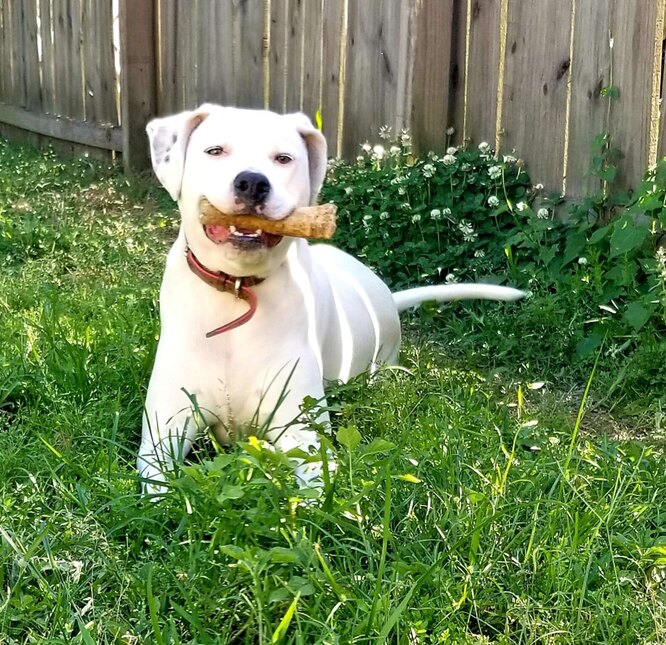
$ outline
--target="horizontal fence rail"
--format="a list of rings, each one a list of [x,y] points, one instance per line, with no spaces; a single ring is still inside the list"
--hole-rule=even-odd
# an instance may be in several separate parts
[[[354,158],[363,142],[377,139],[381,126],[410,129],[417,149],[443,151],[451,143],[488,141],[502,154],[514,154],[526,160],[533,181],[561,194],[580,195],[597,188],[599,180],[589,172],[594,160],[592,141],[605,132],[620,155],[614,186],[624,189],[636,184],[645,168],[666,154],[666,116],[664,112],[664,0],[0,0],[0,133],[11,127],[123,154],[129,168],[147,164],[147,147],[143,128],[150,117],[192,108],[203,102],[320,114],[331,154]]]

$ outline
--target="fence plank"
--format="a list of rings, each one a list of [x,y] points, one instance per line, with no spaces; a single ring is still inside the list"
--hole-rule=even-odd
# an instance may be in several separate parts
[[[19,107],[0,104],[0,122],[23,130],[74,143],[109,150],[122,151],[122,133],[118,126],[98,124],[51,115],[41,114]]]
[[[567,95],[567,80],[571,61],[569,55],[572,0],[560,0],[555,3],[536,3],[511,0],[508,6],[508,17],[502,124],[504,132],[501,142],[502,151],[507,153],[515,149],[521,156],[532,150],[539,152],[529,159],[529,171],[533,181],[542,183],[555,191],[562,185]]]
[[[377,139],[378,127],[388,125],[395,129],[404,126],[398,119],[398,104],[405,99],[398,96],[399,76],[405,72],[406,60],[400,60],[401,27],[408,28],[402,12],[412,4],[405,4],[397,0],[386,0],[381,3],[350,2],[349,7],[349,21],[347,69],[347,86],[344,125],[343,154],[354,155],[363,141]]]
[[[23,50],[22,54],[24,63],[23,76],[23,81],[25,85],[25,104],[27,108],[38,111],[42,110],[42,99],[37,38],[38,33],[37,24],[37,9],[35,0],[21,3],[23,39]]]
[[[270,37],[269,60],[269,108],[279,112],[286,112],[287,96],[287,75],[289,66],[294,64],[292,58],[293,54],[292,43],[289,37],[289,20],[290,0],[271,0],[270,7]]]
[[[338,156],[342,154],[341,145],[338,145],[338,132],[341,128],[339,102],[340,104],[340,93],[345,91],[340,76],[340,51],[341,45],[346,48],[347,34],[343,32],[343,14],[346,10],[347,0],[326,0],[324,4],[323,25],[323,60],[322,67],[324,77],[322,81],[322,106],[323,132],[328,142],[330,156]]]
[[[233,13],[233,5],[229,2],[220,3],[215,0],[210,0],[214,11],[211,17],[211,23],[208,33],[211,44],[211,55],[213,60],[209,68],[207,100],[225,105],[235,105],[237,100],[236,87],[237,80],[234,71],[235,59]]]
[[[441,151],[447,148],[446,128],[451,124],[450,114],[453,28],[453,15],[454,5],[452,0],[428,0],[421,3],[418,13],[415,17],[415,47],[413,63],[413,80],[409,97],[411,114],[410,127],[417,150],[424,151],[430,149]]]
[[[242,0],[233,0],[233,10],[234,42],[237,53],[234,63],[234,79],[236,87],[236,103],[239,107],[254,108],[261,108],[264,104],[263,71],[264,3],[259,1],[249,2]]]
[[[85,75],[85,108],[86,120],[114,124],[118,123],[118,115],[116,103],[116,77],[113,46],[113,17],[111,4],[94,0],[83,0],[82,28],[83,40],[82,47]]]
[[[499,47],[500,39],[500,0],[470,0],[466,3],[465,22],[459,26],[465,31],[469,22],[469,31],[466,35],[467,41],[463,37],[458,39],[459,46],[467,48],[469,56],[461,70],[460,85],[460,93],[457,99],[457,117],[458,142],[469,137],[475,144],[484,141],[495,144],[497,108]],[[462,52],[461,59],[465,62],[465,56]]]
[[[303,62],[303,91],[300,105],[298,109],[303,111],[313,119],[317,111],[322,108],[322,84],[323,62],[322,58],[323,22],[323,0],[309,0],[303,4],[304,15],[303,24]]]
[[[614,83],[619,88],[620,98],[611,105],[611,119],[610,128],[612,139],[623,155],[615,185],[623,189],[637,183],[648,163],[654,42],[657,2],[639,2],[640,7],[620,0],[615,1],[611,27],[614,43],[612,63]]]
[[[155,115],[157,99],[156,94],[156,48],[154,40],[155,31],[155,5],[153,0],[121,0],[120,5],[121,51],[121,63],[123,72],[121,98],[121,118],[123,138],[123,164],[127,171],[142,169],[151,166],[145,134],[145,124]]]
[[[43,109],[46,114],[55,114],[56,98],[54,57],[53,20],[50,0],[40,0],[39,6],[40,16],[40,33],[42,53],[42,61],[41,65],[42,75],[42,101]]]
[[[302,95],[304,80],[305,52],[304,48],[305,36],[305,9],[304,5],[307,0],[290,0],[287,31],[290,43],[289,48],[289,62],[287,66],[286,83],[286,97],[285,111],[290,112],[301,110],[303,102]]]

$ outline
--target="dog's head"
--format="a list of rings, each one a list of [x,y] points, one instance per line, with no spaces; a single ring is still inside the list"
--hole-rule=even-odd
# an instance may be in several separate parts
[[[313,204],[323,181],[326,168],[326,141],[307,117],[301,113],[281,115],[269,111],[236,109],[206,104],[195,110],[153,120],[147,125],[154,171],[158,178],[179,206],[187,243],[208,268],[238,276],[249,275],[266,276],[284,260],[290,240],[258,231],[248,231],[220,226],[203,226],[200,221],[199,199],[205,197],[222,212],[252,214],[269,219],[282,219],[297,207]]]

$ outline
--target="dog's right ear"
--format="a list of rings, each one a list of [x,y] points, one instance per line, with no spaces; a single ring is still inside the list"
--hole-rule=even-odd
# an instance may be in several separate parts
[[[182,112],[171,116],[154,119],[147,124],[146,129],[149,138],[152,163],[155,174],[174,200],[178,201],[180,194],[187,147],[191,135],[194,130],[208,115],[208,105],[203,105],[195,110]]]

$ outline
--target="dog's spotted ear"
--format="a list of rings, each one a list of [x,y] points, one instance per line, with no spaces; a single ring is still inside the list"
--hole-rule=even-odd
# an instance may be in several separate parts
[[[180,194],[186,151],[190,136],[194,130],[208,115],[208,105],[203,105],[195,110],[182,112],[171,116],[154,119],[147,124],[146,129],[149,138],[152,163],[155,174],[174,200],[178,201]]]
[[[325,176],[327,167],[327,144],[325,139],[319,130],[317,130],[308,117],[302,113],[295,113],[287,116],[295,120],[296,128],[303,138],[306,144],[309,159],[310,181],[310,204],[315,204],[317,197]]]

